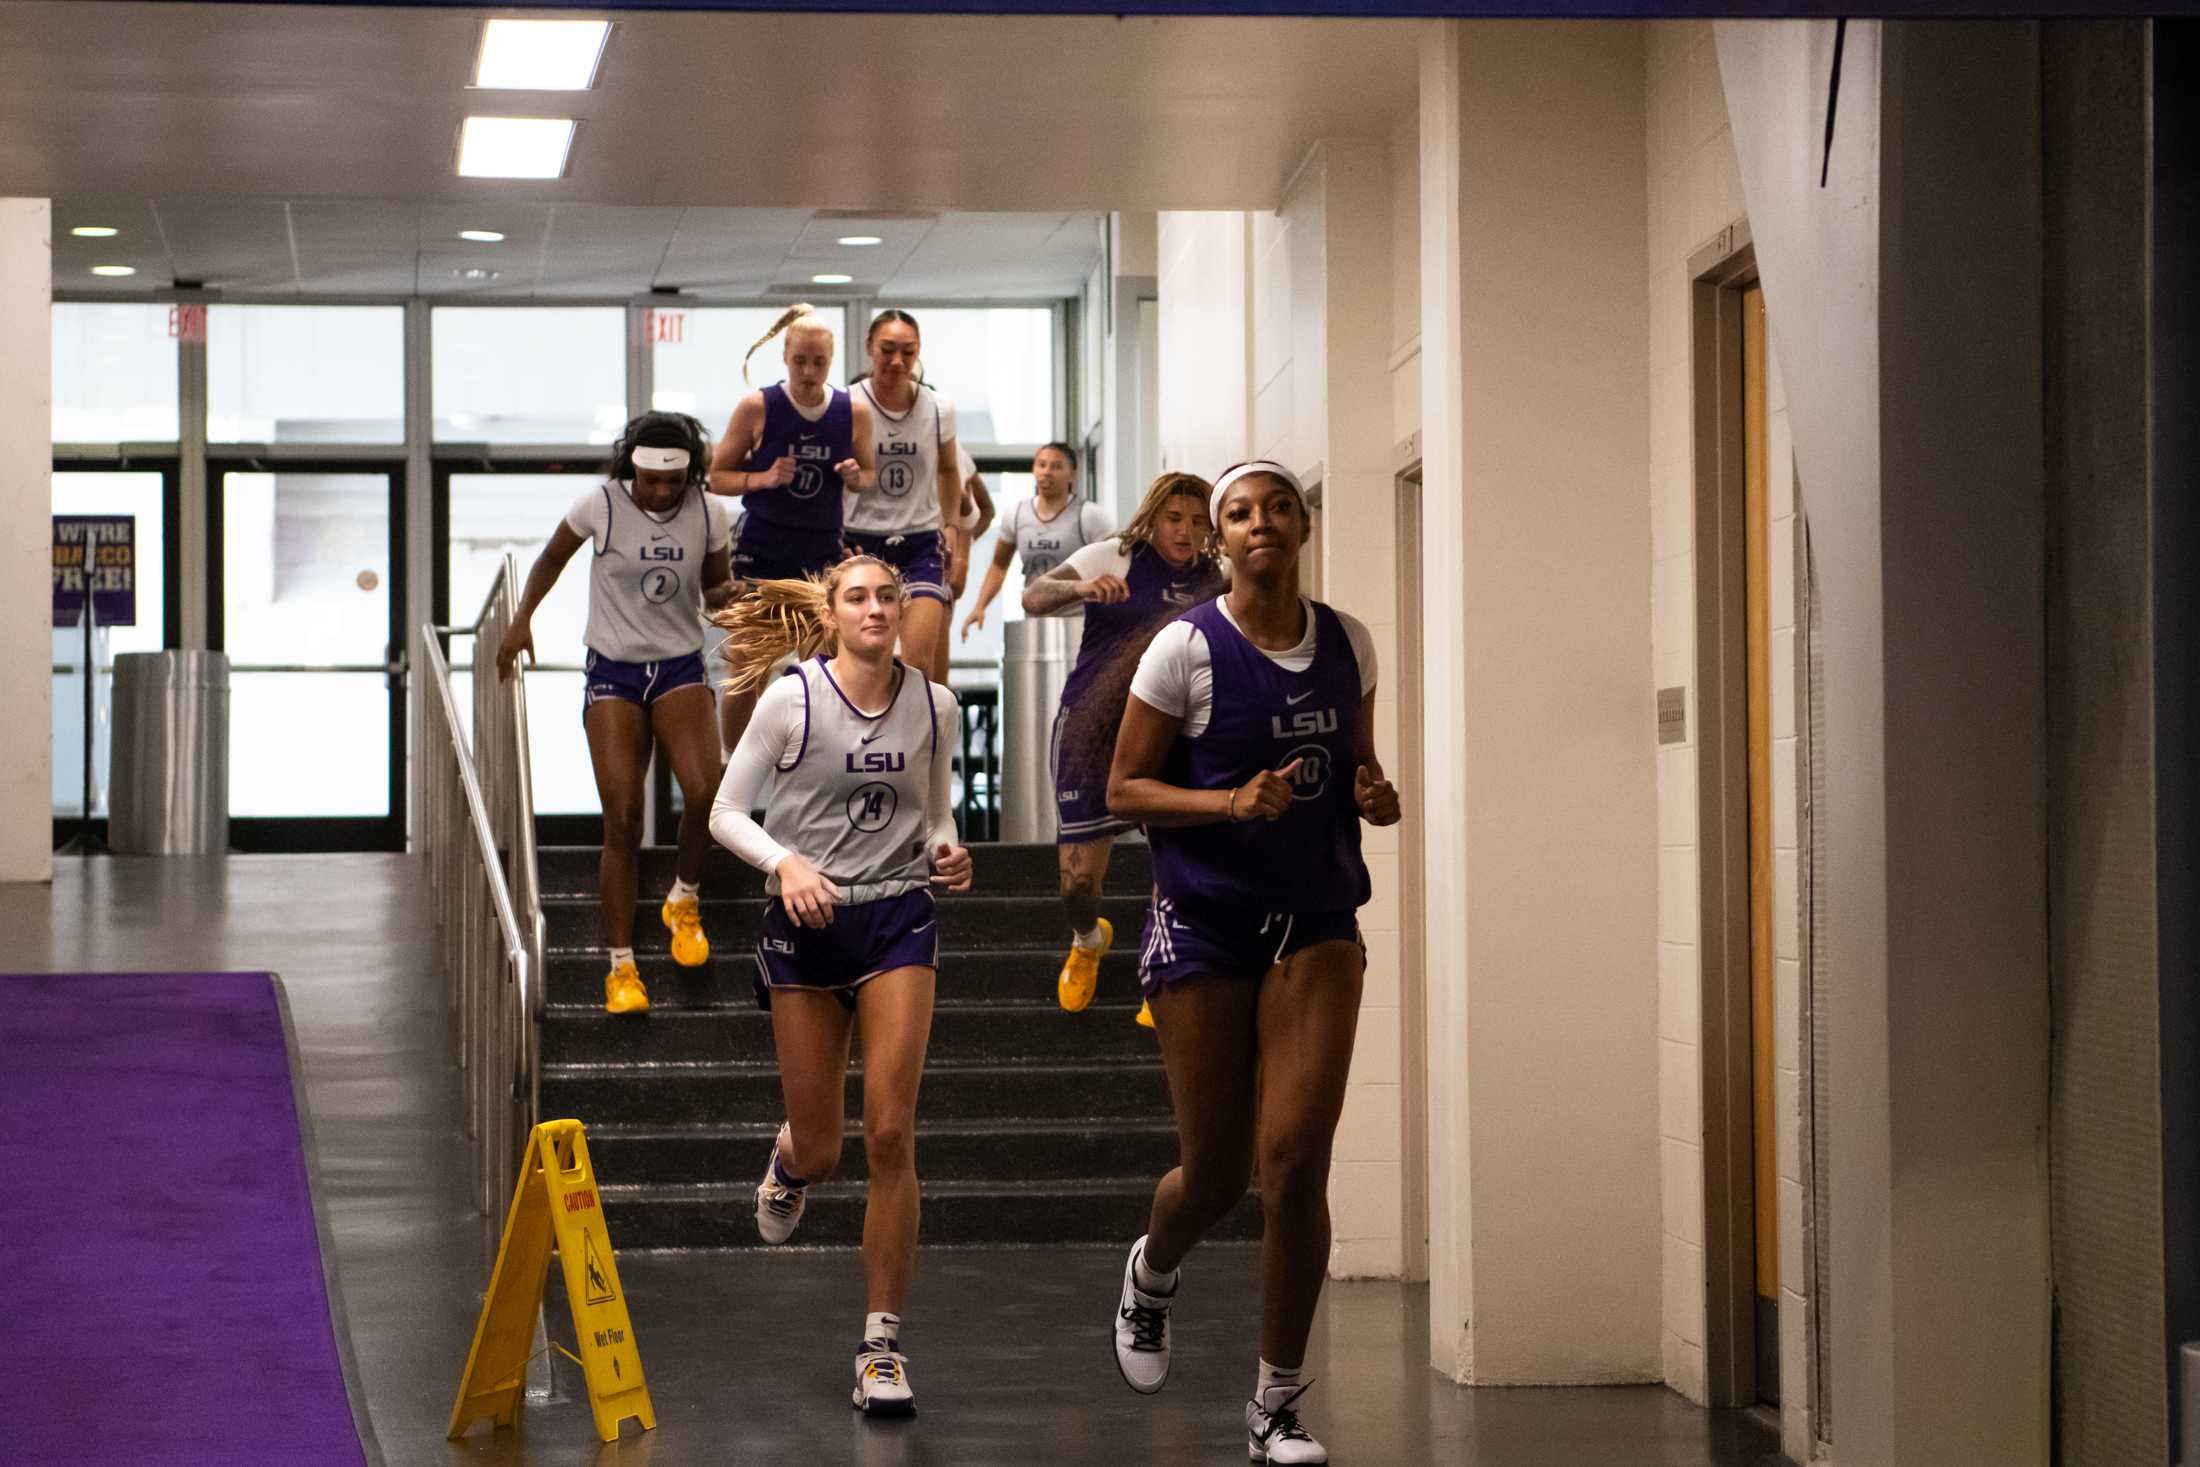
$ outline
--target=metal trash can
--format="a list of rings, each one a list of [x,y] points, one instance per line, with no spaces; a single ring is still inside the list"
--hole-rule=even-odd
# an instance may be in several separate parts
[[[1051,747],[1054,722],[1064,684],[1075,659],[1082,628],[1082,616],[1049,616],[1006,621],[1005,625],[1002,671],[1002,773],[1001,840],[1009,842],[1052,842],[1056,834],[1055,798]]]
[[[109,845],[115,853],[156,855],[224,853],[228,846],[229,776],[229,662],[226,654],[206,650],[118,654],[114,664]]]

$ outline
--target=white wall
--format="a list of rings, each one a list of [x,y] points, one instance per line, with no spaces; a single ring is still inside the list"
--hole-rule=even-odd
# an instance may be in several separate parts
[[[1275,458],[1321,484],[1318,578],[1326,600],[1366,622],[1376,641],[1378,754],[1392,768],[1397,762],[1395,559],[1389,425],[1391,186],[1387,150],[1381,146],[1321,144],[1297,168],[1275,212],[1244,215],[1164,214],[1159,221],[1164,462],[1209,476],[1250,453]],[[1404,1188],[1398,831],[1367,829],[1362,836],[1376,896],[1360,917],[1369,959],[1354,1065],[1336,1143],[1331,1190],[1334,1276],[1399,1277],[1404,1267]],[[1233,359],[1248,365],[1234,381],[1223,365]]]
[[[1161,467],[1210,476],[1247,456],[1251,437],[1248,383],[1251,341],[1247,276],[1248,216],[1237,212],[1162,212],[1157,219],[1158,279],[1161,303],[1159,376]]]
[[[1476,1383],[1651,1380],[1660,1376],[1655,766],[1650,753],[1650,533],[1644,417],[1648,348],[1642,32],[1623,26],[1445,22],[1425,29],[1421,91],[1421,339],[1425,539],[1426,632],[1423,749],[1429,810],[1428,895],[1432,1361]]]
[[[1421,426],[1420,144],[1419,118],[1409,118],[1392,137],[1389,148],[1391,187],[1390,333],[1389,337],[1390,433],[1393,445],[1407,443]]]
[[[0,625],[17,631],[0,642],[0,706],[10,710],[0,742],[0,881],[51,880],[52,644],[44,629],[51,623],[52,416],[51,411],[51,207],[45,199],[0,199],[0,341],[8,344],[0,354]]]

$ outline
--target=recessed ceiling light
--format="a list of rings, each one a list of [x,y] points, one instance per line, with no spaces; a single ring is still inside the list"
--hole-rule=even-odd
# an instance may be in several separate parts
[[[606,21],[492,19],[485,24],[473,86],[485,89],[542,90],[586,90],[591,88],[610,27]]]
[[[460,136],[458,168],[459,176],[487,178],[554,179],[562,176],[575,129],[572,119],[517,118],[472,116],[465,119]]]
[[[492,230],[474,229],[466,229],[458,232],[458,238],[465,241],[490,244],[503,242],[506,237],[504,233]]]
[[[499,278],[500,271],[479,267],[456,268],[452,273],[457,277],[468,281],[485,282]]]
[[[70,232],[73,236],[84,238],[110,238],[116,236],[119,232],[117,228],[109,226],[85,225],[72,228]]]
[[[853,277],[849,274],[832,272],[814,274],[811,278],[813,283],[823,285],[843,285],[851,283]]]
[[[90,267],[90,273],[96,276],[109,277],[128,277],[137,273],[135,267],[124,265],[103,264]]]
[[[857,247],[874,246],[882,244],[882,238],[875,235],[856,234],[839,237],[837,242],[843,246]]]

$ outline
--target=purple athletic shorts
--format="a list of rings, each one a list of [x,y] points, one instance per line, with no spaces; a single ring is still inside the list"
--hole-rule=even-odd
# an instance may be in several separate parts
[[[935,900],[929,889],[919,888],[895,897],[834,907],[832,922],[820,929],[807,928],[790,917],[778,897],[769,898],[756,948],[757,972],[754,985],[758,1006],[769,1009],[772,989],[799,989],[830,992],[852,1011],[857,987],[896,967],[937,967],[938,937]]]
[[[1163,987],[1199,976],[1258,980],[1291,955],[1319,943],[1334,940],[1361,941],[1355,910],[1271,912],[1216,906],[1186,908],[1156,893],[1151,901],[1138,965],[1142,992],[1148,999]]]
[[[947,558],[943,533],[936,531],[921,531],[899,536],[850,531],[845,534],[846,544],[853,553],[871,555],[893,566],[900,572],[908,594],[912,597],[925,597],[951,604],[953,600],[946,583]]]
[[[647,708],[672,691],[692,685],[709,685],[701,652],[654,662],[626,662],[606,657],[590,649],[585,658],[584,718],[587,707],[609,698],[634,703]]]

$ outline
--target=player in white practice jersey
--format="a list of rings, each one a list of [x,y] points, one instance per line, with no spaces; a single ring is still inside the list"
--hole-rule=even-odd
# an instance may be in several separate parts
[[[1020,557],[1023,577],[1027,585],[1049,574],[1081,548],[1105,540],[1114,530],[1108,513],[1097,504],[1077,498],[1074,487],[1075,459],[1068,444],[1054,441],[1039,449],[1033,459],[1034,496],[1015,505],[1004,520],[977,600],[962,622],[961,635],[965,641],[973,630],[983,626],[988,609],[1003,587],[1010,564]]]
[[[959,723],[954,696],[893,656],[905,608],[900,577],[883,561],[861,554],[829,568],[820,580],[767,580],[719,615],[735,687],[756,686],[789,651],[804,659],[766,687],[729,765],[710,820],[715,838],[766,874],[770,896],[756,953],[758,1001],[770,1009],[787,1115],[756,1193],[756,1219],[765,1242],[785,1242],[801,1216],[807,1187],[832,1175],[840,1160],[851,1031],[861,1031],[867,1182],[864,1263],[869,1312],[855,1360],[854,1404],[870,1415],[909,1414],[913,1399],[899,1342],[900,1314],[913,1271],[920,1210],[914,1155],[915,1108],[931,1024],[938,942],[933,887],[967,891],[973,868],[953,822],[949,771]],[[762,825],[750,813],[768,777],[775,782]]]
[[[960,521],[962,485],[958,463],[955,412],[951,403],[923,383],[919,358],[921,342],[914,316],[890,308],[872,319],[865,341],[871,370],[850,392],[867,407],[873,428],[876,492],[846,495],[844,540],[852,552],[873,555],[897,569],[908,591],[902,617],[902,655],[935,682],[946,682],[947,668],[939,653],[950,604],[947,527]]]
[[[732,589],[728,510],[707,488],[708,436],[692,416],[652,412],[633,419],[616,444],[607,480],[575,501],[531,569],[513,622],[496,653],[500,675],[508,676],[518,655],[535,656],[530,618],[580,546],[592,543],[584,718],[604,820],[600,875],[602,929],[610,956],[605,1005],[614,1013],[645,1012],[649,1000],[632,951],[645,775],[653,741],[663,746],[683,795],[675,881],[660,910],[677,964],[700,967],[710,951],[700,925],[699,882],[709,839],[706,803],[720,776],[720,751],[709,684],[703,668],[703,608],[720,605]]]

